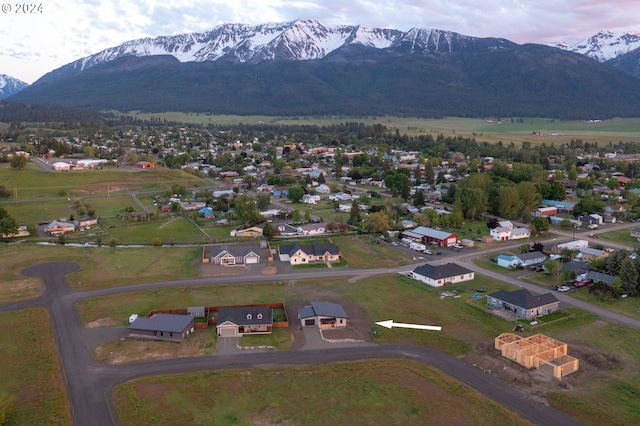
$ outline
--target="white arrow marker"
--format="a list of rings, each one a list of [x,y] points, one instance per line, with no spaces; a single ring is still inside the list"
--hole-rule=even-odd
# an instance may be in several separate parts
[[[407,328],[416,329],[438,331],[442,330],[440,326],[434,326],[414,324],[396,323],[392,320],[388,320],[386,321],[376,322],[376,324],[390,329],[393,327]]]

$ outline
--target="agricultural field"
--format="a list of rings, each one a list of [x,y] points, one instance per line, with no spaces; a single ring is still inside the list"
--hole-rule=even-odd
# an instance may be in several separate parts
[[[483,424],[524,425],[528,423],[459,382],[448,377],[433,368],[413,361],[397,360],[381,360],[293,368],[230,370],[146,378],[119,385],[113,390],[113,400],[121,423],[145,425],[204,424],[302,424],[308,425],[337,424]]]
[[[0,314],[0,327],[3,331],[3,343],[0,347],[0,356],[2,363],[0,370],[0,392],[5,392],[14,397],[14,409],[10,412],[7,424],[16,425],[69,425],[73,424],[55,341],[48,312],[41,307]]]
[[[164,190],[174,184],[179,184],[186,187],[209,186],[209,182],[181,170],[157,169],[140,171],[112,169],[63,172],[45,171],[38,169],[15,170],[6,168],[0,168],[0,184],[13,191],[18,201],[38,199],[80,197],[99,195],[118,195],[125,191]]]

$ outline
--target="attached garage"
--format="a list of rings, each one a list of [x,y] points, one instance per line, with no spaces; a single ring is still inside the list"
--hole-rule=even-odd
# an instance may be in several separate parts
[[[229,324],[222,324],[217,326],[218,332],[218,336],[227,337],[231,337],[236,336],[239,334],[237,332],[238,328],[236,324],[231,323]]]
[[[248,264],[258,264],[260,261],[260,257],[256,254],[252,252],[245,257],[245,263]]]
[[[312,319],[305,319],[304,322],[304,326],[314,326],[316,325],[315,320],[315,318],[310,318]]]

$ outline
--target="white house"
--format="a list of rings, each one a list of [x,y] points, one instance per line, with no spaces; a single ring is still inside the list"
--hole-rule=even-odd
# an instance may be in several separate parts
[[[316,192],[322,194],[328,194],[330,193],[330,189],[328,185],[324,184],[319,184],[315,189]]]
[[[506,241],[511,239],[511,228],[507,227],[497,227],[495,228],[490,230],[490,235],[493,239],[495,241]]]
[[[425,283],[433,287],[441,287],[441,286],[454,284],[475,279],[474,272],[454,263],[448,263],[443,265],[436,265],[426,264],[416,268],[411,273],[413,278],[417,280]]]
[[[55,162],[54,164],[53,162],[52,168],[57,171],[69,171],[71,168],[71,164],[64,162]]]

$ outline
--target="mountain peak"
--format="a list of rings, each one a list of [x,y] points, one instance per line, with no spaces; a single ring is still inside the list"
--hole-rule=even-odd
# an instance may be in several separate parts
[[[640,47],[640,35],[634,31],[620,32],[615,32],[608,30],[602,30],[597,33],[571,46],[554,46],[585,55],[600,62],[604,62],[624,55]]]
[[[28,84],[20,80],[10,76],[4,74],[0,74],[0,100],[7,98],[12,95],[16,93],[29,86]]]

